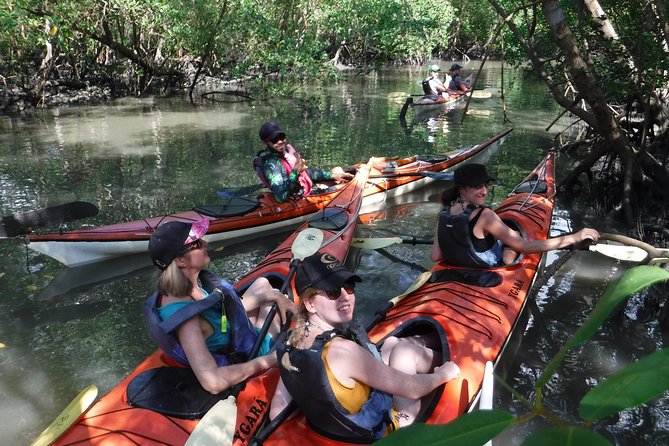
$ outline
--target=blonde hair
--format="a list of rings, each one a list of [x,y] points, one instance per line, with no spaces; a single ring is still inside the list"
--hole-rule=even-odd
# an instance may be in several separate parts
[[[157,281],[158,292],[162,295],[174,297],[183,297],[190,296],[193,286],[192,282],[191,282],[177,265],[176,262],[172,261],[165,270],[160,272]]]
[[[320,290],[316,288],[310,287],[307,288],[301,293],[299,303],[295,317],[295,325],[289,334],[288,343],[295,347],[299,347],[299,343],[305,335],[306,323],[308,319],[308,311],[306,310],[305,301],[315,295]]]

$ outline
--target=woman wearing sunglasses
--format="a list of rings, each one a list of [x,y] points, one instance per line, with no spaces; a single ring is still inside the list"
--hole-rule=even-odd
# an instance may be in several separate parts
[[[149,252],[154,263],[160,270],[157,285],[158,290],[146,301],[144,308],[150,335],[162,350],[179,363],[190,366],[204,389],[214,394],[218,393],[261,371],[276,365],[275,355],[267,355],[271,346],[271,336],[275,336],[280,330],[279,318],[275,319],[267,337],[263,341],[259,357],[249,360],[248,356],[258,337],[258,332],[272,303],[277,302],[282,321],[286,321],[286,312],[295,312],[295,306],[279,290],[272,288],[266,278],[259,278],[244,292],[241,299],[230,284],[204,269],[210,261],[206,248],[208,244],[201,237],[207,232],[209,220],[204,219],[191,223],[173,221],[162,224],[152,235],[149,242]]]
[[[275,122],[266,122],[260,127],[259,136],[265,147],[262,151],[258,152],[254,158],[253,165],[257,175],[263,184],[271,190],[277,202],[282,203],[292,197],[309,196],[314,182],[325,181],[349,181],[355,176],[346,172],[340,167],[336,167],[330,171],[326,171],[312,167],[308,167],[299,154],[292,146],[286,142],[286,134]]]
[[[587,241],[596,242],[600,234],[592,228],[585,228],[573,234],[542,240],[526,240],[515,230],[510,227],[491,209],[485,206],[490,183],[496,180],[482,164],[465,164],[454,171],[455,188],[444,191],[441,198],[444,207],[438,218],[431,258],[435,262],[444,261],[450,264],[464,267],[485,268],[511,264],[516,260],[518,253],[538,253],[562,248]]]
[[[442,384],[459,376],[459,368],[454,363],[436,364],[440,356],[425,345],[430,343],[420,338],[385,338],[380,352],[361,328],[351,325],[355,303],[355,283],[361,281],[360,277],[350,272],[334,257],[328,254],[317,253],[305,259],[296,273],[295,284],[300,299],[294,327],[289,334],[288,341],[277,343],[277,354],[281,378],[270,407],[270,417],[274,418],[293,398],[304,414],[310,426],[318,433],[337,440],[355,442],[370,442],[379,438],[387,431],[410,424],[415,418],[420,408],[420,398]]]

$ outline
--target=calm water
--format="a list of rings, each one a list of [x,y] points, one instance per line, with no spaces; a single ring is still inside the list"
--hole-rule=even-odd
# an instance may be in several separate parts
[[[44,111],[29,117],[0,117],[0,215],[76,200],[94,201],[101,215],[78,224],[93,225],[157,215],[217,201],[216,190],[256,184],[249,160],[261,148],[256,131],[265,120],[276,120],[287,132],[289,141],[313,164],[328,167],[358,162],[373,156],[437,153],[481,141],[509,126],[515,129],[490,164],[500,180],[491,197],[497,203],[543,156],[556,132],[567,126],[561,121],[547,133],[544,129],[559,113],[541,88],[517,72],[504,72],[506,107],[510,122],[504,123],[500,98],[500,70],[490,65],[478,86],[488,88],[491,98],[473,100],[462,124],[462,111],[454,110],[427,121],[414,122],[410,113],[405,127],[398,118],[406,94],[419,93],[423,71],[397,68],[369,76],[352,76],[339,82],[310,86],[309,94],[294,100],[277,99],[261,103],[218,103],[193,106],[181,100],[140,99],[119,101],[113,105]],[[27,250],[19,240],[5,240],[0,245],[0,425],[3,445],[27,445],[81,389],[94,382],[104,394],[155,349],[145,334],[140,304],[154,288],[154,273],[145,255],[68,271],[55,261]],[[505,361],[507,382],[528,398],[540,370],[585,317],[607,283],[627,267],[593,254],[578,253],[541,289],[526,319],[526,336],[519,338]],[[663,346],[662,333],[655,319],[638,317],[641,298],[624,310],[605,332],[568,361],[546,396],[546,403],[574,420],[578,400],[591,385],[620,366]],[[360,288],[357,317],[363,319],[382,303],[406,289],[421,269],[429,267],[429,248],[398,245],[381,252],[357,252],[353,257],[365,281]],[[436,200],[439,186],[411,196],[412,204],[388,207],[384,218],[359,229],[360,235],[430,237],[439,205]],[[650,406],[629,411],[599,429],[623,444],[666,444],[669,418],[665,411],[665,399]],[[232,281],[241,276],[282,240],[282,235],[235,247],[216,247],[212,269]],[[577,210],[561,208],[557,227],[563,230],[593,223],[589,209],[575,205]],[[524,412],[522,405],[500,390],[495,404],[519,414]],[[498,444],[516,444],[534,424],[506,433]],[[568,167],[570,160],[561,157],[559,167]]]

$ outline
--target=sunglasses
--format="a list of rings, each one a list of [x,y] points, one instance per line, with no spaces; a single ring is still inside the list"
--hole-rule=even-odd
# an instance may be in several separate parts
[[[342,287],[348,294],[354,294],[355,292],[355,283],[344,283],[340,288],[340,289],[332,291],[327,291],[323,290],[323,293],[324,291],[326,297],[330,300],[337,300],[341,295],[341,291]]]
[[[279,135],[269,141],[273,144],[275,144],[282,140],[285,140],[285,136],[281,135]]]
[[[181,252],[181,255],[184,255],[191,251],[203,248],[206,248],[207,244],[206,240],[200,239],[199,239],[194,242],[184,246]]]

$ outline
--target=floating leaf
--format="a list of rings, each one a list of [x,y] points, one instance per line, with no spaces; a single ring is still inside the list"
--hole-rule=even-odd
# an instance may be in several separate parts
[[[599,434],[585,429],[571,426],[572,427],[558,427],[545,429],[536,432],[527,437],[523,442],[521,446],[580,446],[584,445],[593,446],[610,446],[611,442]]]
[[[625,409],[639,405],[659,396],[669,389],[669,349],[662,349],[634,363],[615,373],[587,393],[580,403],[579,414],[585,420],[595,420],[604,418]]]
[[[447,446],[451,445],[464,446],[470,445],[475,446],[480,446],[500,433],[514,421],[514,417],[505,411],[497,410],[484,410],[464,414],[448,424],[430,425],[419,423],[401,429],[373,444],[380,446],[397,446],[411,444],[419,444],[423,446]]]
[[[599,302],[590,315],[583,324],[561,349],[550,362],[535,384],[535,388],[542,388],[554,374],[564,358],[567,352],[583,344],[597,332],[611,312],[627,297],[655,283],[669,279],[669,272],[659,267],[645,266],[638,266],[628,270],[618,279],[609,285]]]

